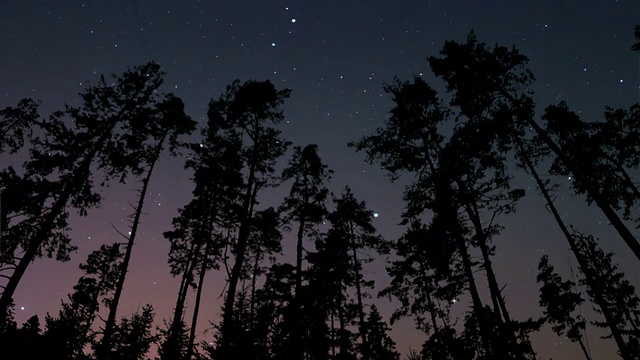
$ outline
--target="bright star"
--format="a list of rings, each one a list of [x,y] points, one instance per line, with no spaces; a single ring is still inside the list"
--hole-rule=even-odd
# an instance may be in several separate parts
[[[376,218],[380,215],[378,213],[374,213],[373,216],[375,218]]]

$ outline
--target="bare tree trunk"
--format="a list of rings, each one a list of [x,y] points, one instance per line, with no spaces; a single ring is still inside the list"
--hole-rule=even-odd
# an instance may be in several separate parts
[[[365,320],[364,310],[364,306],[362,300],[362,292],[360,283],[360,279],[359,264],[355,245],[354,244],[355,239],[355,235],[353,231],[353,227],[351,223],[349,223],[350,227],[351,242],[352,248],[352,259],[354,268],[355,276],[355,283],[356,289],[357,301],[359,320],[359,329],[362,343],[363,347],[362,360],[368,360],[370,355],[369,354],[369,345],[367,341],[367,332]]]
[[[592,360],[581,338],[579,338],[578,341],[581,348],[585,356],[586,360]]]
[[[111,351],[111,340],[116,323],[117,310],[121,296],[129,265],[132,251],[140,221],[149,183],[151,177],[156,163],[162,150],[164,141],[168,133],[168,129],[157,144],[154,150],[153,159],[149,166],[146,177],[143,180],[143,185],[141,189],[137,206],[135,212],[130,234],[128,239],[124,258],[119,270],[118,279],[113,297],[109,306],[109,313],[101,341],[96,355],[98,359],[109,360]]]
[[[194,349],[195,336],[199,311],[200,304],[203,285],[209,261],[209,255],[211,244],[210,238],[208,239],[201,265],[199,277],[198,285],[191,324],[190,334],[188,343],[186,356],[186,360],[191,360],[193,355]]]

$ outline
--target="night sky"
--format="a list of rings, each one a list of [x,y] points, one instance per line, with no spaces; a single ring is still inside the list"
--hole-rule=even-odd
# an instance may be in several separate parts
[[[14,105],[22,98],[31,97],[42,101],[42,116],[66,103],[77,104],[77,93],[101,74],[117,73],[152,60],[161,64],[166,72],[164,90],[183,98],[188,114],[204,126],[208,100],[218,97],[234,79],[270,80],[279,88],[292,88],[292,95],[284,107],[286,119],[280,126],[285,138],[298,145],[318,143],[320,156],[335,172],[329,188],[337,194],[349,184],[358,198],[380,215],[373,221],[382,235],[395,240],[404,229],[396,225],[400,220],[402,186],[409,178],[390,184],[382,170],[364,163],[364,155],[353,151],[346,144],[372,132],[383,123],[392,102],[381,88],[395,76],[406,81],[416,74],[443,89],[428,71],[426,57],[437,54],[445,40],[463,41],[472,28],[482,42],[518,47],[527,56],[536,79],[533,88],[538,109],[562,100],[588,120],[599,120],[606,105],[627,108],[640,100],[640,55],[631,51],[634,24],[640,24],[640,4],[637,0],[527,1],[292,1],[288,0],[184,1],[0,1],[0,108]],[[171,315],[180,281],[169,276],[167,262],[168,244],[161,233],[171,229],[171,218],[189,201],[192,188],[190,173],[182,168],[183,160],[164,156],[151,181],[144,215],[118,313],[127,316],[147,302],[154,306],[158,323]],[[535,277],[539,256],[547,253],[558,270],[568,278],[578,270],[565,241],[537,193],[532,179],[515,172],[514,186],[530,189],[515,214],[498,219],[506,228],[495,241],[497,251],[494,261],[499,283],[505,286],[506,301],[514,319],[541,316]],[[36,313],[43,323],[47,311],[55,314],[81,273],[77,265],[102,244],[122,240],[110,224],[125,232],[139,183],[125,185],[114,184],[104,192],[102,207],[72,221],[73,238],[79,249],[68,264],[40,259],[30,267],[15,293],[16,319],[19,324]],[[597,209],[588,209],[581,198],[573,198],[566,189],[557,193],[558,205],[573,226],[600,237],[603,249],[616,252],[616,259],[635,287],[640,287],[639,264]],[[200,334],[209,327],[208,320],[218,320],[225,277],[221,271],[208,273],[198,329]],[[571,358],[580,351],[579,346],[557,337],[546,327],[532,338],[540,359]],[[423,339],[408,319],[394,325],[393,335],[402,354],[421,346]],[[599,331],[588,326],[589,345],[594,358],[611,358],[616,353],[613,340],[598,340]],[[377,281],[378,290],[387,283],[383,258],[368,268],[365,275]],[[261,198],[261,206],[277,205],[289,188],[284,185]],[[378,299],[373,298],[387,319],[397,304]],[[19,154],[1,162],[20,164],[25,156]],[[291,249],[296,234],[286,234],[284,247]],[[465,299],[454,306],[461,313],[470,305]],[[553,178],[565,186],[570,179]],[[211,331],[200,339],[212,339]],[[594,314],[586,304],[585,313]],[[486,287],[483,275],[479,283]]]

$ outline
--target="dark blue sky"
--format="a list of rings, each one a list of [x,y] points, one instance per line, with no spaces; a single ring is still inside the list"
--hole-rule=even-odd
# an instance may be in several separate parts
[[[95,81],[100,74],[120,73],[128,67],[154,60],[162,65],[166,73],[165,89],[184,99],[189,114],[203,125],[207,102],[235,79],[271,80],[278,88],[292,88],[292,95],[285,105],[286,122],[281,125],[285,137],[297,144],[318,143],[321,157],[335,172],[331,190],[338,193],[346,184],[380,216],[375,221],[381,233],[394,240],[402,231],[397,225],[402,208],[400,184],[390,184],[379,169],[366,165],[362,154],[355,153],[345,145],[382,125],[391,103],[381,87],[395,76],[405,80],[416,74],[432,81],[426,65],[426,57],[437,54],[446,39],[463,40],[472,28],[482,42],[514,45],[530,58],[530,67],[537,79],[533,87],[538,108],[563,100],[587,119],[599,120],[605,106],[628,107],[639,100],[639,55],[631,51],[634,24],[640,23],[640,4],[637,0],[565,1],[246,1],[0,1],[0,108],[16,104],[24,96],[42,100],[42,115],[67,103],[73,104],[86,81]],[[139,304],[153,303],[159,318],[170,315],[178,285],[169,275],[166,264],[167,244],[161,234],[168,229],[177,209],[188,202],[191,189],[188,172],[182,170],[181,160],[164,158],[152,182],[144,222],[123,296],[122,316],[135,310]],[[569,251],[535,191],[529,191],[515,215],[499,220],[507,228],[497,240],[496,272],[514,316],[520,319],[539,315],[535,277],[538,258],[544,251],[565,275],[569,275]],[[109,222],[126,231],[127,202],[135,201],[135,183],[130,187],[114,186],[104,193],[103,208],[73,222],[73,235],[79,250],[70,263],[60,264],[40,259],[27,272],[15,295],[19,323],[35,313],[42,318],[47,311],[54,312],[80,275],[77,264],[102,243],[119,240]],[[586,209],[581,199],[571,199],[568,191],[558,193],[559,205],[569,221],[578,227],[602,237],[604,248],[618,252],[617,258],[635,286],[640,286],[638,264],[595,209]],[[548,329],[533,338],[540,358],[568,358],[580,348],[554,336]],[[217,299],[224,283],[223,273],[212,273],[208,278],[200,329],[205,330],[206,320],[217,319],[220,304]],[[393,328],[401,353],[420,346],[422,337],[414,332],[411,321],[402,321]],[[614,353],[612,340],[600,341],[592,330],[589,339],[594,358],[610,358]],[[370,269],[370,276],[386,284],[382,260]],[[277,204],[287,188],[271,192],[263,201],[264,205]],[[515,184],[527,188],[535,185],[525,176],[516,174]],[[396,305],[376,299],[386,317]],[[285,236],[286,244],[292,244],[292,235]],[[462,312],[468,304],[462,302],[458,307]],[[566,186],[568,179],[554,179]]]

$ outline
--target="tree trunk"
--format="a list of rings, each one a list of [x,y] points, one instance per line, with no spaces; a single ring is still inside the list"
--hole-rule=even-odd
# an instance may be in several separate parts
[[[592,360],[581,338],[579,338],[578,341],[581,348],[585,356],[586,360]]]
[[[186,360],[192,360],[194,346],[196,329],[202,291],[204,280],[206,273],[209,261],[209,255],[211,244],[210,238],[205,248],[204,256],[202,262],[199,277],[198,285],[194,307],[192,319],[189,339],[186,356]]]
[[[99,348],[96,354],[97,359],[109,360],[111,351],[111,340],[116,323],[117,310],[122,292],[127,273],[132,251],[140,221],[149,183],[151,177],[156,163],[162,150],[164,141],[168,133],[167,129],[156,146],[153,155],[153,159],[149,166],[146,177],[143,180],[143,185],[141,189],[139,199],[132,224],[130,236],[129,236],[125,253],[124,258],[119,270],[118,279],[113,297],[109,307],[109,313]]]
[[[525,152],[521,143],[518,144],[522,159],[531,174],[534,178],[540,191],[545,199],[548,207],[569,244],[572,251],[584,275],[588,286],[595,289],[594,278],[591,268],[588,265],[582,254],[579,250],[574,240],[573,236],[565,225],[554,204],[548,192],[544,183],[540,178],[529,158]],[[595,299],[600,308],[611,331],[612,335],[618,347],[623,359],[633,359],[634,357],[630,353],[619,329],[613,325],[612,316],[609,309],[604,301],[598,291],[594,291]]]
[[[191,277],[197,262],[196,259],[196,255],[200,248],[200,245],[192,244],[190,251],[190,256],[185,267],[182,277],[175,308],[172,322],[169,329],[169,335],[167,341],[170,345],[160,360],[170,360],[179,359],[181,350],[177,347],[179,334],[179,324],[183,321],[184,307]]]
[[[485,314],[485,310],[480,298],[473,275],[473,271],[471,266],[471,262],[464,239],[460,237],[456,239],[458,247],[461,256],[466,277],[472,299],[473,308],[477,318],[481,334],[482,341],[487,358],[490,358],[493,353],[493,347],[494,341]]]
[[[234,301],[238,283],[241,273],[246,251],[251,219],[256,195],[254,191],[255,183],[255,170],[253,162],[250,167],[245,200],[243,206],[244,212],[242,215],[238,236],[235,262],[232,269],[227,292],[224,304],[223,322],[221,328],[221,342],[220,347],[222,360],[232,359],[229,352],[230,344],[230,330],[236,331],[233,323]]]
[[[362,299],[362,293],[360,281],[359,263],[358,260],[355,243],[355,235],[353,231],[353,226],[349,222],[350,228],[350,233],[351,237],[350,241],[352,248],[352,259],[354,268],[355,276],[355,283],[356,289],[357,301],[359,320],[359,329],[362,343],[363,347],[362,360],[368,360],[370,355],[369,354],[369,345],[367,341],[367,331],[366,327],[365,318]]]
[[[261,256],[260,248],[255,255],[255,260],[253,268],[251,285],[250,308],[250,320],[251,324],[253,324],[255,317],[256,306],[255,301],[256,288],[256,284]]]
[[[465,209],[474,227],[480,250],[483,258],[484,266],[486,272],[493,305],[499,321],[503,319],[509,325],[511,321],[505,302],[498,285],[496,276],[493,270],[489,252],[489,248],[487,236],[482,226],[478,210],[475,204],[468,201],[470,191],[467,186],[460,181],[456,181],[459,187],[463,191],[463,195],[465,199]]]
[[[296,314],[294,318],[294,331],[293,335],[294,339],[293,345],[294,349],[293,354],[296,360],[303,360],[304,356],[302,320],[302,298],[301,294],[302,284],[302,267],[303,245],[303,240],[305,221],[304,215],[301,215],[299,221],[299,228],[297,234],[296,259],[296,273],[295,296],[294,300],[295,302],[294,310]]]

